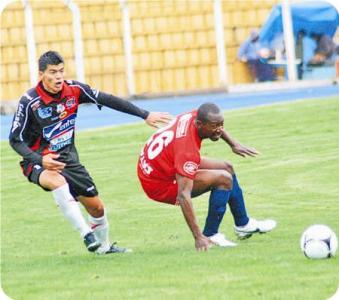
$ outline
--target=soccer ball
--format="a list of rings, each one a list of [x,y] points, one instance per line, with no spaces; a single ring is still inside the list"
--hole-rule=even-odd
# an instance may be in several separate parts
[[[333,230],[331,230],[328,226],[324,225],[320,225],[316,224],[318,225],[313,225],[307,228],[303,233],[301,237],[300,244],[301,249],[306,257],[313,259],[319,259],[334,257],[338,247],[338,241],[336,235]]]

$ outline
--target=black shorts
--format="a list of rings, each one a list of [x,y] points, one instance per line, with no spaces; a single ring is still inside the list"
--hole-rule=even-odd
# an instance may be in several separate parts
[[[92,197],[97,196],[98,192],[94,183],[93,180],[84,166],[79,163],[73,163],[71,164],[67,164],[64,170],[60,174],[65,177],[66,180],[69,185],[71,194],[75,197],[79,196]],[[45,169],[41,165],[29,163],[22,161],[20,164],[24,174],[28,179],[29,181],[38,185],[48,192],[49,190],[41,186],[39,180],[40,175]]]

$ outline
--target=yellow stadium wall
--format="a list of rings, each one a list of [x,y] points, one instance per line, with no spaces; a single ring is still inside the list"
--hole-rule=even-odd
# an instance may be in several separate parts
[[[15,99],[20,96],[22,92],[29,88],[29,73],[27,52],[24,22],[24,15],[21,3],[12,5],[11,3],[1,15],[1,95],[2,93],[1,100]]]
[[[209,89],[219,87],[214,24],[213,1],[188,1],[180,0],[174,1],[128,1],[131,23],[134,73],[136,94],[166,93]],[[121,96],[127,96],[127,85],[125,73],[125,64],[121,8],[118,1],[76,1],[80,8],[82,25],[86,82],[94,87]],[[23,7],[20,1],[7,6],[1,16],[1,100],[18,99],[23,92],[30,87]],[[248,36],[251,28],[261,26],[267,18],[272,7],[278,0],[222,1],[225,42],[229,84],[252,82],[246,65],[238,61],[236,57],[239,46]],[[52,49],[60,52],[65,57],[67,78],[75,79],[74,51],[71,11],[61,1],[30,1],[33,12],[34,31],[38,56],[48,50]]]

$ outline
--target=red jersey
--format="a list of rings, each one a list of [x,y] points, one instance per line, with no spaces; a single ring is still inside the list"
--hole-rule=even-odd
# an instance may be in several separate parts
[[[195,109],[194,111],[180,115],[176,118],[167,126],[158,130],[155,134],[153,134],[144,147],[140,155],[138,165],[139,173],[139,177],[150,180],[174,182],[176,173],[189,178],[193,180],[200,164],[200,157],[201,139],[198,135],[197,129],[195,125],[195,120],[198,112]]]

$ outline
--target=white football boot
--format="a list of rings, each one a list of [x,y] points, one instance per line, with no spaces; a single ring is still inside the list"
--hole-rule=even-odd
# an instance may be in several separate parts
[[[267,219],[269,220],[264,220],[260,221],[252,218],[250,218],[248,223],[246,225],[242,226],[234,226],[234,228],[235,232],[239,239],[245,239],[251,237],[253,234],[258,233],[265,233],[271,231],[276,227],[277,223],[275,220]]]
[[[231,241],[226,239],[223,233],[217,233],[213,235],[208,238],[216,245],[222,247],[232,247],[237,246],[237,244]]]

